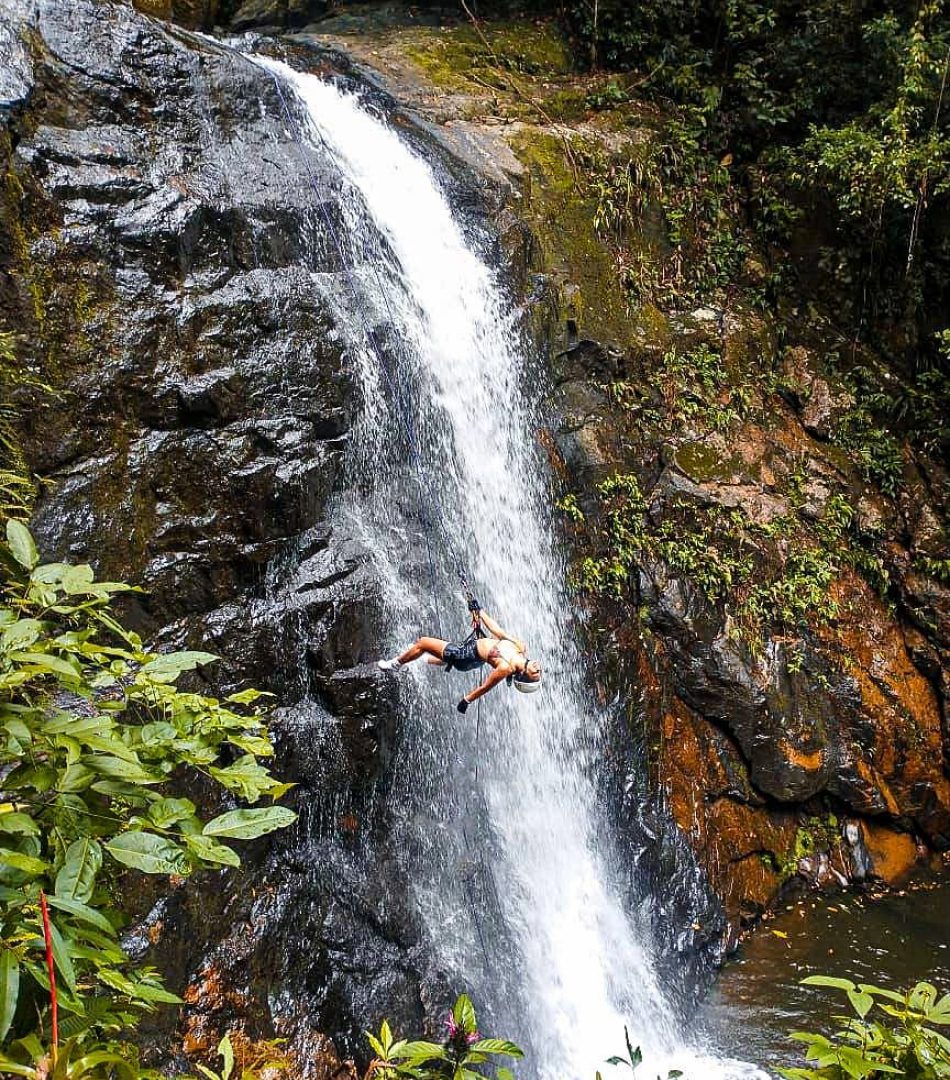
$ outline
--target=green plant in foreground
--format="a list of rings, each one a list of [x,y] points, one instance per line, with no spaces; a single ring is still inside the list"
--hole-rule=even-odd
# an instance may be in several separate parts
[[[11,1050],[12,1057],[2,1059],[2,1076],[23,1077],[32,1080],[161,1080],[160,1074],[153,1070],[145,1070],[139,1066],[134,1048],[123,1046],[119,1048],[111,1043],[86,1044],[80,1037],[74,1037],[59,1046],[54,1060],[51,1050],[43,1045],[35,1034],[15,1042]]]
[[[950,1076],[950,1039],[935,1028],[950,1026],[950,993],[940,996],[933,985],[922,981],[908,991],[896,991],[828,976],[813,976],[804,980],[802,984],[829,988],[844,992],[855,1015],[833,1017],[843,1026],[830,1037],[818,1034],[795,1032],[789,1038],[807,1044],[806,1061],[815,1064],[812,1068],[795,1067],[777,1070],[786,1080],[839,1080],[899,1076],[911,1080],[934,1080]],[[869,1019],[873,1009],[891,1019]]]
[[[445,1022],[447,1033],[443,1042],[394,1040],[389,1024],[383,1020],[378,1037],[367,1032],[367,1038],[376,1056],[367,1070],[366,1080],[378,1073],[384,1080],[406,1075],[417,1080],[478,1080],[492,1074],[497,1080],[514,1080],[510,1069],[493,1065],[490,1073],[482,1070],[496,1056],[521,1058],[524,1052],[511,1041],[482,1037],[478,1031],[474,1007],[467,995],[461,994]]]
[[[22,523],[10,519],[0,561],[8,575],[0,591],[0,917],[0,1074],[25,1075],[52,1050],[53,1077],[136,1076],[135,1055],[119,1042],[91,1049],[82,1042],[101,1036],[121,1036],[142,1013],[179,1000],[164,989],[156,972],[130,961],[117,940],[123,919],[115,898],[120,875],[130,869],[148,874],[186,876],[197,869],[240,865],[240,857],[227,841],[251,839],[290,824],[296,815],[286,807],[236,808],[204,821],[191,799],[178,795],[176,782],[196,773],[237,798],[252,803],[284,794],[290,786],[277,781],[260,761],[274,753],[262,716],[252,705],[262,694],[248,689],[222,701],[178,688],[181,675],[217,659],[206,652],[149,653],[136,634],[123,628],[111,606],[115,596],[131,590],[126,584],[97,581],[91,567],[40,563],[32,536]],[[45,948],[41,900],[48,901],[51,948],[63,1045],[58,1050],[51,1036],[53,995]],[[105,1055],[129,1057],[126,1069]]]
[[[229,1033],[224,1035],[217,1048],[217,1055],[223,1060],[220,1073],[200,1064],[196,1067],[206,1080],[260,1080],[265,1076],[270,1080],[289,1075],[292,1064],[283,1054],[280,1049],[281,1040],[262,1041],[253,1045],[249,1061],[248,1055],[236,1055]]]
[[[625,1058],[617,1054],[607,1059],[608,1064],[626,1066],[634,1076],[643,1060],[641,1051],[639,1047],[633,1047],[629,1035],[628,1030],[625,1026],[624,1031],[626,1045],[629,1057]],[[673,1069],[668,1071],[666,1080],[675,1080],[684,1074],[679,1070]],[[599,1070],[596,1074],[596,1080],[602,1080],[602,1076]],[[657,1076],[657,1080],[663,1079]]]

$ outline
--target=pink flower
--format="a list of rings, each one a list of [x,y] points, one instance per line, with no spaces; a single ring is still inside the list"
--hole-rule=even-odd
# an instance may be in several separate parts
[[[450,1011],[446,1016],[445,1024],[448,1034],[448,1036],[451,1040],[455,1038],[458,1032],[458,1028],[453,1015]]]
[[[477,1042],[481,1039],[481,1035],[477,1030],[466,1035],[466,1041],[468,1045],[472,1045]]]

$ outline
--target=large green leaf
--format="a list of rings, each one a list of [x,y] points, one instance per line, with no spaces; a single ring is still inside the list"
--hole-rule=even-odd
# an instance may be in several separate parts
[[[43,625],[41,621],[35,618],[24,618],[5,626],[0,637],[0,644],[5,650],[10,651],[28,648],[36,642],[42,633]]]
[[[932,1023],[945,1024],[950,1023],[950,994],[945,994],[933,1007],[928,1010],[927,1015],[928,1022]]]
[[[820,975],[814,975],[801,980],[802,985],[808,985],[826,987],[848,991],[852,991],[856,988],[854,983],[850,980],[842,978]]]
[[[50,934],[55,965],[67,987],[74,993],[76,992],[76,973],[71,954],[69,941],[63,937],[55,924],[50,920]]]
[[[70,1069],[69,1076],[84,1077],[94,1075],[92,1070],[100,1070],[101,1066],[108,1066],[108,1072],[103,1071],[95,1075],[108,1075],[113,1077],[117,1080],[138,1080],[139,1072],[129,1061],[110,1050],[98,1050],[77,1059]]]
[[[39,558],[35,543],[31,534],[25,525],[14,519],[8,519],[6,527],[7,540],[11,553],[16,561],[24,568],[31,571],[38,565]]]
[[[5,813],[0,813],[0,832],[17,835],[36,835],[40,834],[40,828],[30,815],[19,811],[13,811]]]
[[[68,712],[60,712],[45,720],[42,726],[42,731],[48,735],[63,734],[76,738],[89,734],[102,735],[107,734],[114,726],[113,718],[103,715],[83,716]]]
[[[25,1065],[17,1063],[0,1053],[0,1075],[7,1076],[24,1077],[30,1080],[36,1080],[37,1073],[34,1065]]]
[[[143,1001],[162,1004],[182,1004],[182,998],[168,991],[163,987],[153,982],[138,979],[135,983],[135,995]]]
[[[264,808],[243,809],[228,812],[213,819],[204,826],[203,832],[204,836],[223,837],[237,839],[253,839],[281,828],[287,827],[296,820],[297,815],[287,808],[279,806],[272,806]]]
[[[263,697],[273,697],[274,695],[252,688],[240,692],[229,695],[225,700],[228,702],[238,704],[250,704]]]
[[[108,935],[114,937],[116,933],[115,929],[105,916],[99,911],[79,901],[51,894],[47,899],[50,906],[62,911],[74,917],[100,929]]]
[[[259,764],[253,756],[245,755],[233,764],[223,769],[213,767],[209,770],[212,776],[229,789],[237,792],[244,798],[250,801],[255,801],[270,790],[276,783],[267,770]]]
[[[0,1041],[4,1040],[12,1022],[19,991],[19,976],[20,972],[18,958],[12,949],[4,947],[0,953]]]
[[[474,1007],[468,995],[460,994],[453,1009],[453,1016],[456,1024],[466,1035],[477,1031],[477,1022]]]
[[[175,824],[194,816],[196,811],[195,805],[191,800],[183,798],[162,798],[150,805],[148,812],[149,819],[159,828],[166,829]]]
[[[395,1060],[404,1060],[411,1064],[418,1064],[433,1059],[448,1060],[449,1055],[442,1045],[420,1040],[419,1041],[401,1042],[391,1048],[389,1056]]]
[[[140,763],[111,755],[93,754],[84,759],[88,765],[97,772],[112,779],[138,784],[153,784],[161,782],[162,777],[157,777],[145,770]]]
[[[47,863],[38,858],[15,851],[11,851],[0,847],[0,865],[6,865],[19,871],[35,876],[45,873],[49,868]]]
[[[173,682],[179,675],[185,671],[193,670],[197,667],[217,661],[218,657],[213,654],[197,651],[181,651],[173,653],[159,655],[144,665],[140,673],[155,681],[162,682]]]
[[[856,990],[849,990],[847,993],[849,1000],[857,1015],[863,1019],[874,1005],[874,1000],[872,996]]]
[[[81,677],[81,669],[77,663],[53,654],[32,650],[11,652],[8,656],[10,660],[20,664],[32,666],[63,677],[70,682],[78,681]]]
[[[48,791],[57,781],[57,771],[48,765],[39,765],[25,764],[17,767],[4,778],[3,785],[6,790],[20,790],[26,788],[31,788],[41,793]]]
[[[198,858],[203,861],[234,867],[240,866],[241,861],[239,854],[229,847],[216,841],[213,838],[201,835],[185,835],[184,840],[187,848]]]
[[[222,1080],[230,1080],[234,1068],[235,1060],[233,1049],[229,1035],[225,1034],[218,1046],[217,1051],[219,1055],[223,1058],[223,1066],[221,1074]]]
[[[505,1040],[488,1038],[479,1040],[470,1047],[470,1052],[477,1053],[498,1054],[502,1054],[520,1058],[523,1057],[523,1051],[515,1043]]]
[[[922,1011],[926,1011],[934,1005],[937,1000],[938,992],[936,988],[932,984],[925,982],[919,982],[912,990],[909,999],[909,1003],[911,1007]]]
[[[64,590],[69,594],[81,594],[87,592],[89,587],[96,579],[92,568],[89,564],[68,565],[62,574],[61,580]]]
[[[75,793],[83,791],[90,786],[95,779],[95,775],[83,761],[77,761],[66,768],[59,781],[58,788],[63,793]]]
[[[147,874],[182,874],[188,872],[188,865],[181,848],[169,840],[152,833],[133,830],[119,835],[106,843],[105,847],[118,862]]]

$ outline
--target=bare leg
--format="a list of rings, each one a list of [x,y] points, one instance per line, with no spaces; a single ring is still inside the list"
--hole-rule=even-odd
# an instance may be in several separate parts
[[[424,655],[434,657],[437,661],[441,661],[444,648],[448,644],[445,640],[432,637],[421,637],[397,659],[401,665],[409,663]]]

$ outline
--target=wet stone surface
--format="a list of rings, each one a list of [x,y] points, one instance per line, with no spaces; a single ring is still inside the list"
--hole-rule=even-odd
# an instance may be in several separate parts
[[[352,1053],[380,1006],[406,1026],[422,1025],[415,932],[402,877],[384,843],[386,778],[398,739],[395,698],[368,663],[377,655],[376,585],[362,568],[366,555],[333,518],[360,394],[332,321],[333,300],[346,285],[326,220],[339,223],[336,176],[326,161],[298,141],[269,75],[237,54],[144,18],[123,5],[45,2],[4,6],[1,40],[28,40],[0,83],[0,150],[4,158],[4,199],[0,213],[0,310],[4,324],[19,329],[26,363],[55,391],[38,397],[25,412],[27,453],[42,485],[33,525],[44,556],[91,562],[102,576],[132,580],[146,590],[128,603],[128,618],[156,646],[209,648],[224,659],[204,673],[214,691],[255,685],[278,695],[276,772],[299,785],[290,798],[302,814],[296,828],[245,847],[242,870],[206,875],[180,889],[152,879],[136,884],[131,906],[146,919],[129,944],[157,961],[187,1003],[179,1032],[172,1009],[142,1027],[143,1039],[160,1058],[181,1038],[186,1052],[209,1053],[227,1027],[239,1027],[249,1039],[285,1036],[301,1061],[301,1078],[331,1075],[336,1051],[319,1032],[335,1033],[340,1053]],[[298,47],[297,58],[326,69],[328,56]],[[213,793],[194,791],[209,810]]]

